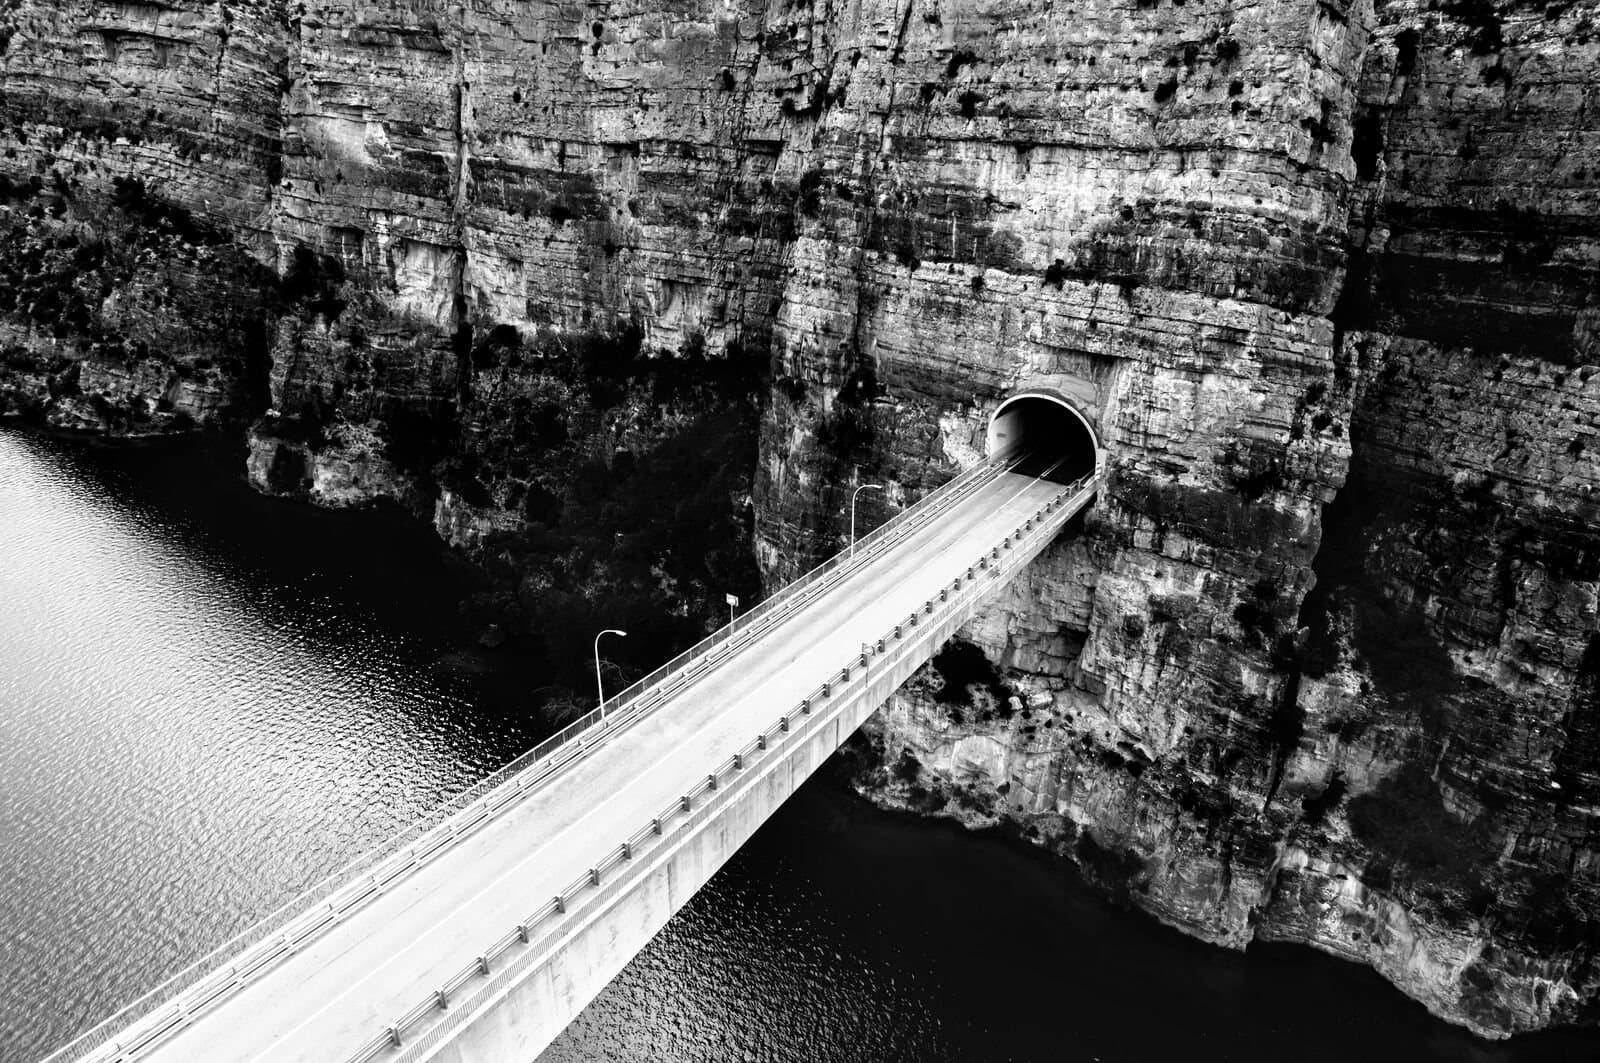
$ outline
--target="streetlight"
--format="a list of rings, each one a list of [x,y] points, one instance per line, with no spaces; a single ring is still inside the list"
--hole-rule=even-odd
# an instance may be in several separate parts
[[[601,675],[600,659],[598,653],[598,645],[601,637],[607,634],[613,634],[626,637],[627,632],[617,629],[605,629],[596,635],[594,642],[594,655],[598,703],[602,708],[604,704],[603,686]]]
[[[882,490],[883,486],[879,484],[864,484],[859,486],[852,492],[851,501],[850,536],[849,555],[853,556],[856,537],[856,504],[859,493],[864,490],[873,489]]]

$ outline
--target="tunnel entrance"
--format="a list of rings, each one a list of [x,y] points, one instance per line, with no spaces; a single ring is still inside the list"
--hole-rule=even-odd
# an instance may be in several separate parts
[[[1016,395],[1002,402],[992,415],[987,435],[987,450],[990,457],[1003,455],[1022,456],[1024,460],[1016,471],[1062,483],[1069,483],[1095,470],[1098,457],[1098,440],[1092,428],[1081,414],[1061,396],[1049,391],[1032,391]]]

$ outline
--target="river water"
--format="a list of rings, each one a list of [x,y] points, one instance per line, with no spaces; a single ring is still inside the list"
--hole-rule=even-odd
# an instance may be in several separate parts
[[[425,534],[383,514],[333,514],[256,497],[221,461],[180,444],[104,447],[0,429],[0,1063],[30,1063],[450,794],[522,751],[545,730],[525,708],[530,677],[487,672],[453,649],[451,619],[465,580]],[[1547,1036],[1491,1047],[1436,1021],[1369,972],[1299,949],[1263,949],[1240,955],[1206,947],[1111,906],[1078,884],[1064,865],[997,840],[872,809],[824,777],[805,787],[548,1050],[544,1061],[884,1063],[888,1061],[1381,1059],[1537,1063],[1600,1059],[1600,1037]]]

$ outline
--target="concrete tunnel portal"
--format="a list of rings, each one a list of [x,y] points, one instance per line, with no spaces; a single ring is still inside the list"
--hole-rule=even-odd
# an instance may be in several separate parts
[[[1023,456],[1023,462],[1016,471],[1057,482],[1070,483],[1083,475],[1094,471],[1098,463],[1099,441],[1087,419],[1064,397],[1053,391],[1037,390],[1019,393],[1004,400],[992,414],[987,434],[987,451],[990,456],[1009,455]]]

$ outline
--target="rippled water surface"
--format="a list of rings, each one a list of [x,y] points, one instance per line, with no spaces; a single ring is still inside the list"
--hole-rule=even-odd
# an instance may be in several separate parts
[[[1438,1021],[1368,970],[1296,947],[1255,948],[1244,954],[1213,948],[1113,906],[1074,880],[1062,862],[958,827],[880,812],[822,778],[805,786],[687,906],[542,1057],[540,1063],[723,1061],[862,1063],[1027,1061],[1033,1063],[1593,1063],[1600,1058],[1600,1037],[1556,1035],[1492,1045]]]
[[[448,648],[436,619],[454,607],[442,558],[423,538],[371,515],[330,514],[259,498],[207,459],[170,444],[110,451],[0,430],[0,958],[0,1059],[25,1061],[69,1037],[529,744],[522,724],[486,707],[481,683],[435,665]]]
[[[31,1061],[419,813],[526,748],[539,733],[504,680],[462,668],[449,651],[456,585],[427,537],[374,515],[329,514],[257,498],[221,464],[175,446],[105,449],[0,430],[0,1062]],[[950,827],[877,812],[824,779],[805,787],[548,1050],[542,1061],[845,1063],[932,1061],[1394,1060],[1541,1063],[1600,1060],[1600,1037],[1547,1037],[1491,1047],[1432,1019],[1369,972],[1295,948],[1229,953],[1196,943],[1109,905],[1074,882],[1063,865]]]

